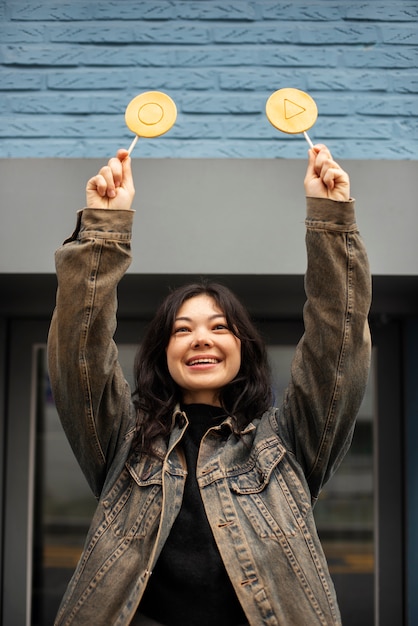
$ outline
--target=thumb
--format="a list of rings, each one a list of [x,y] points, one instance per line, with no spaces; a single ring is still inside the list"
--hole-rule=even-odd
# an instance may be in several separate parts
[[[308,161],[307,168],[304,181],[305,189],[306,190],[307,190],[307,186],[312,180],[317,178],[317,177],[314,166],[315,166],[316,154],[316,153],[313,149],[309,149],[308,154]]]
[[[122,162],[123,181],[124,181],[125,186],[128,187],[128,186],[133,189],[134,185],[132,170],[132,161],[131,159],[128,155]]]
[[[117,154],[117,158],[121,161],[122,167],[122,184],[125,189],[133,195],[135,190],[134,185],[132,169],[132,162],[127,150],[120,149]]]

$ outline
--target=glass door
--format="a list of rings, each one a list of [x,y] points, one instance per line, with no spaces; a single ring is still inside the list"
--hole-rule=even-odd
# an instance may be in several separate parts
[[[375,376],[374,359],[372,359],[372,367],[366,392],[359,413],[351,447],[336,473],[325,486],[314,509],[315,520],[336,589],[344,626],[369,626],[375,623],[374,613],[375,559],[375,521],[374,517],[375,501],[374,476],[374,428],[376,412],[375,397]],[[279,399],[288,381],[288,376],[295,346],[270,345],[268,349],[275,381],[277,385],[276,394]]]
[[[52,396],[47,369],[46,346],[37,346],[35,350],[37,399],[36,406],[36,477],[34,507],[32,608],[32,626],[45,626],[53,623],[62,597],[80,556],[89,525],[96,506],[96,502],[78,465],[63,431]],[[126,378],[130,381],[135,345],[119,345],[119,359],[124,369]]]

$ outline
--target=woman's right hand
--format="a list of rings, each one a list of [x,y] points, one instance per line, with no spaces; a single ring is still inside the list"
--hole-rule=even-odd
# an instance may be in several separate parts
[[[327,198],[338,201],[348,201],[350,198],[350,180],[348,175],[334,159],[326,146],[322,144],[318,144],[309,150],[309,157],[308,166],[304,182],[306,196],[322,198]]]
[[[87,207],[92,208],[100,208],[125,210],[130,209],[135,195],[135,191],[131,167],[131,160],[126,149],[120,149],[117,153],[116,157],[111,158],[106,166],[102,167],[97,175],[89,179],[86,189],[86,197]]]

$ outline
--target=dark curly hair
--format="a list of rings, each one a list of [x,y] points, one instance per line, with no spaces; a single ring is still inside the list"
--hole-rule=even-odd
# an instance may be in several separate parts
[[[158,309],[137,351],[134,364],[135,388],[133,394],[133,401],[138,415],[138,444],[143,452],[152,453],[153,441],[160,436],[167,437],[171,429],[172,413],[177,403],[181,402],[181,391],[170,375],[167,364],[166,349],[170,339],[177,312],[185,301],[197,296],[206,295],[212,298],[225,316],[228,326],[241,341],[241,367],[235,378],[221,389],[219,400],[226,413],[233,418],[236,435],[252,420],[262,415],[272,404],[271,376],[266,347],[250,317],[246,309],[232,291],[223,285],[212,282],[203,281],[182,286],[170,292]]]

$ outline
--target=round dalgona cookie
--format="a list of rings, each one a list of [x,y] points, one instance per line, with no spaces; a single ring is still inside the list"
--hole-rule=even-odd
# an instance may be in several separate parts
[[[148,138],[160,136],[170,130],[177,118],[177,111],[175,103],[167,94],[157,91],[149,91],[141,94],[132,99],[128,105],[125,112],[125,120],[128,128],[138,136]]]
[[[318,114],[317,106],[312,97],[305,92],[294,88],[283,88],[271,94],[266,103],[266,114],[268,119],[273,126],[282,132],[292,134],[303,133],[312,127],[316,121]]]

